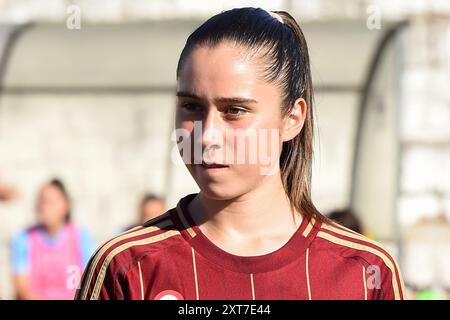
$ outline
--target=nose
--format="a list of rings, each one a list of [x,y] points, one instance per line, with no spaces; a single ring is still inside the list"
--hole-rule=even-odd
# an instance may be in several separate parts
[[[219,111],[214,108],[210,108],[206,114],[203,121],[202,136],[202,150],[207,151],[211,149],[215,149],[214,150],[222,148],[224,134],[223,133],[224,129],[221,117]]]

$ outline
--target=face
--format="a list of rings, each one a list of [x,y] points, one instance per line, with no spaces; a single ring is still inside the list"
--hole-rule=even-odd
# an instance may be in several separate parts
[[[144,203],[142,207],[141,216],[141,223],[143,223],[160,215],[165,212],[165,207],[163,203],[160,201],[156,200],[152,200]]]
[[[67,213],[69,209],[69,205],[62,192],[57,188],[48,184],[47,186],[43,187],[38,197],[37,204],[37,210],[39,222],[45,226],[49,227],[56,226],[60,224],[64,223]]]
[[[279,174],[279,160],[282,143],[290,138],[284,134],[287,122],[281,115],[281,91],[278,85],[264,81],[259,73],[256,60],[246,58],[243,49],[225,42],[213,48],[203,47],[196,48],[185,61],[177,83],[177,103],[176,120],[177,136],[182,136],[178,144],[181,155],[189,171],[197,183],[203,194],[211,198],[221,200],[230,199],[246,193],[260,185],[265,179],[270,179]]]

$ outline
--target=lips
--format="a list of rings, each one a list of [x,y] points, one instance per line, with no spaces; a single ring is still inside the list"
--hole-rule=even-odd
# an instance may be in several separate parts
[[[203,161],[202,164],[203,167],[207,169],[213,169],[226,168],[229,166],[225,165],[216,163],[210,163],[208,164]]]

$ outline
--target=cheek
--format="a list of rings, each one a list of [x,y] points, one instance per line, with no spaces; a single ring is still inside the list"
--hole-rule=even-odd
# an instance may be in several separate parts
[[[245,167],[258,167],[270,165],[276,162],[279,158],[282,147],[282,139],[279,124],[272,121],[265,122],[262,122],[257,125],[247,129],[239,134],[231,137],[227,136],[226,139],[226,154],[233,156],[234,163],[240,165],[245,165]]]
[[[68,209],[68,204],[64,201],[63,201],[58,204],[58,209],[57,209],[59,217],[60,216],[64,216],[68,210],[69,208]]]
[[[54,220],[56,215],[58,215],[54,213],[56,212],[55,207],[54,205],[47,203],[45,203],[39,206],[38,216],[40,217],[41,221],[46,222]]]
[[[50,218],[53,217],[59,217],[64,215],[68,208],[66,203],[63,201],[55,200],[44,203],[41,207],[41,214],[45,216]]]
[[[187,160],[192,161],[191,156],[192,158],[193,142],[192,136],[194,129],[194,121],[188,121],[182,118],[177,112],[176,116],[175,125],[175,130],[172,135],[172,140],[176,143],[176,147],[185,164]]]
[[[37,210],[38,210],[40,214],[46,215],[48,212],[52,211],[52,207],[51,203],[48,200],[42,199],[41,198],[37,204]]]
[[[264,128],[259,132],[258,139],[258,151],[263,165],[267,165],[270,160],[271,164],[279,159],[282,147],[282,136],[283,124],[280,119],[280,115],[277,111],[273,113],[261,123],[261,128]]]
[[[192,130],[192,129],[194,125],[193,121],[187,119],[183,116],[182,112],[178,109],[176,112],[175,119],[175,128],[177,129]]]

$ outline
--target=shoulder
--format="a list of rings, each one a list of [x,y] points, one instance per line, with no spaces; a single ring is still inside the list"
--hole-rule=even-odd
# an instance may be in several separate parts
[[[29,233],[30,229],[25,229],[16,234],[12,239],[10,244],[12,268],[16,274],[21,273],[25,273],[28,271],[29,255]]]
[[[27,229],[19,232],[20,233],[15,234],[11,240],[10,245],[12,257],[15,263],[18,259],[26,259],[28,256],[29,242],[28,238],[29,234],[28,229]]]
[[[372,262],[380,260],[384,261],[388,264],[395,261],[392,256],[383,245],[356,232],[333,222],[328,221],[322,223],[316,237],[326,243],[328,247],[335,249],[341,255],[345,257],[360,257],[368,262]]]
[[[316,247],[340,256],[350,264],[360,264],[364,269],[368,278],[372,277],[383,285],[383,290],[391,292],[394,299],[406,299],[404,285],[398,264],[391,254],[383,245],[356,232],[331,221],[322,223],[316,237]]]
[[[29,241],[29,237],[32,232],[37,231],[39,230],[39,226],[33,226],[28,228],[27,228],[20,231],[14,235],[13,236],[11,240],[11,244],[13,248],[16,247],[23,247],[28,245]]]
[[[73,229],[75,232],[75,233],[79,239],[82,243],[86,242],[90,242],[93,241],[93,237],[89,229],[85,226],[84,225],[72,224]]]
[[[171,212],[175,209],[171,209],[162,215],[146,222],[142,225],[128,230],[106,242],[98,248],[91,258],[85,271],[81,283],[81,287],[77,295],[77,299],[98,299],[105,286],[110,286],[109,291],[114,290],[117,275],[125,271],[137,262],[141,257],[164,249],[180,240],[180,233],[173,223]]]
[[[21,244],[27,241],[28,236],[29,232],[27,228],[26,230],[23,230],[17,233],[13,236],[11,241],[13,245],[20,244]]]

